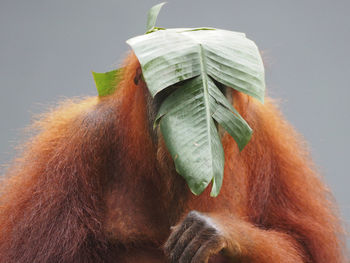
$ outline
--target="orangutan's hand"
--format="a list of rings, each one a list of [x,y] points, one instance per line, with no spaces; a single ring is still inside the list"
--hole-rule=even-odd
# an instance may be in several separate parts
[[[195,211],[191,211],[184,220],[174,227],[170,236],[164,246],[164,251],[171,263],[201,263],[208,262],[210,256],[218,253],[226,247],[226,241],[218,227],[214,223],[209,216]]]

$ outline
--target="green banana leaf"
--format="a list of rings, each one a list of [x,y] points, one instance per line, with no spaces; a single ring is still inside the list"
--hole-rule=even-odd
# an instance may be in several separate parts
[[[180,82],[184,83],[163,101],[156,120],[156,124],[160,124],[160,129],[168,149],[174,160],[177,172],[184,177],[193,193],[200,194],[212,180],[211,196],[217,196],[222,185],[224,165],[224,155],[222,145],[215,125],[215,121],[223,127],[235,140],[240,150],[248,143],[252,135],[252,130],[228,101],[216,85],[215,81],[249,95],[263,102],[265,89],[264,68],[259,52],[255,44],[241,33],[209,28],[197,28],[193,29],[170,29],[162,30],[130,39],[127,42],[132,48],[140,62],[144,78],[152,96],[156,96],[160,92],[169,87]]]
[[[249,95],[263,102],[265,90],[264,68],[257,46],[242,33],[212,28],[183,28],[167,29],[155,27],[157,17],[164,2],[153,7],[148,14],[147,30],[146,34],[132,38],[127,41],[136,55],[141,65],[142,73],[144,79],[150,92],[153,97],[171,86],[173,90],[162,102],[155,122],[155,126],[159,125],[167,147],[174,161],[177,172],[185,178],[191,191],[197,195],[203,192],[206,187],[212,182],[211,196],[218,196],[222,185],[224,166],[224,152],[217,129],[217,123],[221,126],[234,138],[240,151],[244,148],[251,138],[253,132],[249,125],[239,114],[216,85],[218,83],[228,88],[232,88]],[[102,76],[101,87],[106,86],[99,91],[100,95],[112,93],[114,89],[108,89],[108,85],[114,84],[109,77],[113,75]]]

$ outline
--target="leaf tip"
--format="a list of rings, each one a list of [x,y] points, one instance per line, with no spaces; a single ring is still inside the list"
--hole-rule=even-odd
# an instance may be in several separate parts
[[[217,197],[219,193],[214,192],[216,193],[211,192],[210,195],[210,197]]]
[[[243,150],[250,141],[252,137],[253,133],[253,131],[250,127],[251,126],[247,126],[249,127],[249,130],[246,135],[245,141],[243,143],[239,144],[237,143],[239,150],[239,152],[242,152]]]
[[[148,13],[146,29],[146,33],[150,33],[155,27],[156,21],[160,11],[163,5],[167,3],[168,2],[163,2],[154,6],[150,9]]]
[[[216,186],[215,185],[214,178],[213,178],[212,182],[213,180],[212,188],[210,193],[210,197],[217,197],[220,192],[221,188],[221,185],[219,188]]]

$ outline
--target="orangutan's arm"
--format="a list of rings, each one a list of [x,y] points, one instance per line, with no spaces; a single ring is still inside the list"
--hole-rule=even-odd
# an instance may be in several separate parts
[[[165,252],[169,257],[171,262],[194,263],[198,263],[207,262],[211,255],[221,253],[234,262],[270,263],[274,262],[283,263],[304,263],[302,254],[298,247],[297,243],[292,237],[287,234],[274,231],[261,229],[241,220],[235,218],[228,215],[210,214],[203,214],[192,210],[181,223],[174,227],[173,231],[165,246]]]

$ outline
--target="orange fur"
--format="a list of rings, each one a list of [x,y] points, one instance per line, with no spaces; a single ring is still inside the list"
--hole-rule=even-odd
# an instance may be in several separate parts
[[[0,199],[0,263],[50,262],[165,262],[165,257],[160,247],[170,234],[170,228],[191,210],[206,212],[221,229],[227,241],[226,254],[211,258],[211,262],[284,262],[342,263],[346,261],[343,249],[342,230],[330,193],[318,176],[301,138],[283,118],[269,98],[264,105],[245,95],[234,91],[233,104],[254,130],[253,139],[240,154],[233,139],[226,133],[222,139],[225,152],[225,171],[223,187],[217,199],[209,197],[209,188],[201,196],[192,196],[181,176],[176,174],[172,161],[161,138],[155,143],[152,138],[146,109],[150,96],[143,82],[137,86],[133,82],[139,63],[134,55],[130,55],[125,63],[126,68],[123,79],[115,94],[100,99],[92,98],[76,102],[69,102],[48,114],[34,125],[40,131],[26,146],[21,157],[16,159],[6,175]]]

